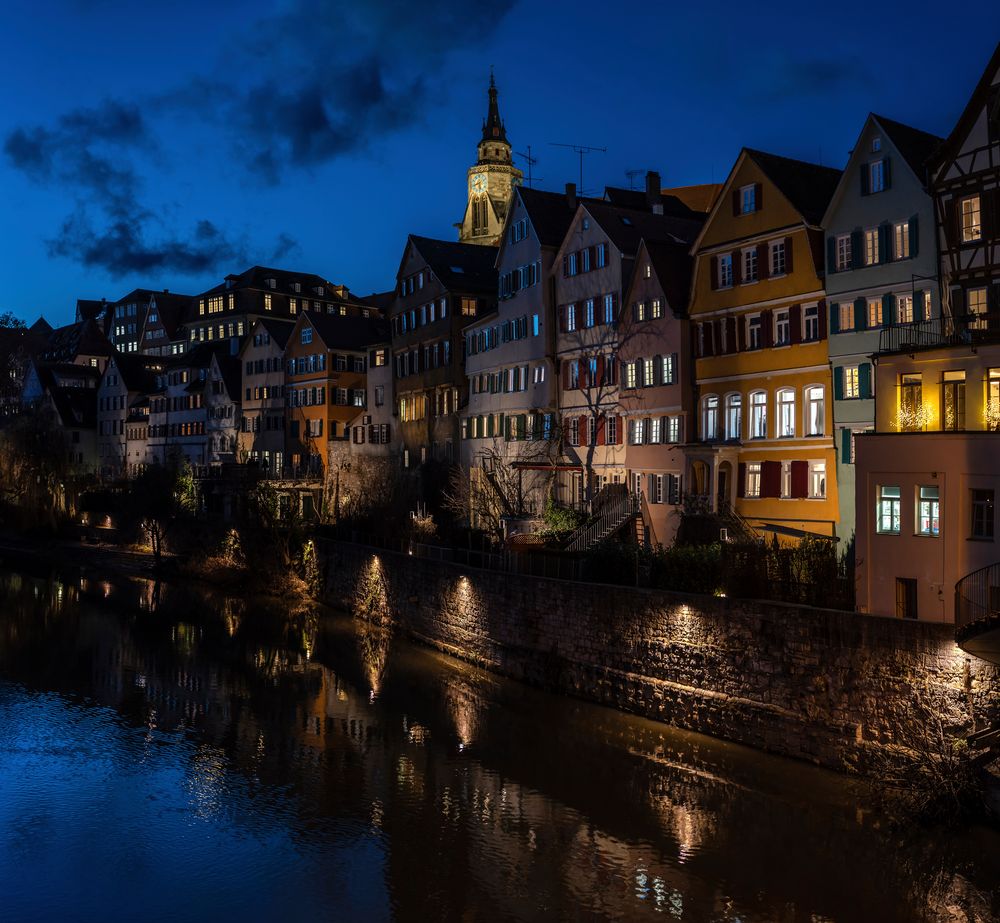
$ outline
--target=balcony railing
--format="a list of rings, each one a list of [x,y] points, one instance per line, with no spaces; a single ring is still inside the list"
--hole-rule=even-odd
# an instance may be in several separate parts
[[[965,650],[993,663],[1000,663],[1000,562],[972,572],[957,582],[955,588],[955,606],[956,640]]]
[[[879,354],[904,352],[950,346],[966,346],[1000,342],[1000,312],[955,316],[939,316],[915,323],[895,324],[884,328],[880,331]]]

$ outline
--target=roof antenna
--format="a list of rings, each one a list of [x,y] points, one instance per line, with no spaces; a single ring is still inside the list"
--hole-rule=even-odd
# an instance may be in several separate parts
[[[584,196],[584,186],[583,179],[584,175],[583,168],[584,155],[595,152],[599,152],[606,153],[607,149],[606,147],[550,142],[551,146],[557,146],[571,148],[575,153],[579,154],[580,162],[580,180],[578,190],[579,195]]]
[[[523,158],[527,166],[528,177],[527,182],[529,188],[533,188],[532,185],[533,180],[532,171],[532,166],[538,162],[537,158],[534,158],[531,154],[532,147],[528,144],[526,153],[520,152],[515,152],[517,156]]]
[[[634,192],[635,188],[634,182],[636,177],[644,175],[647,171],[640,169],[630,169],[625,171],[625,173],[629,183],[629,190]]]

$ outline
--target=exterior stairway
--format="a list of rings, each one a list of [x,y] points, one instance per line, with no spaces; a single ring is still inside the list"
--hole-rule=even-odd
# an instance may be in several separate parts
[[[970,573],[957,582],[955,588],[955,607],[956,643],[966,652],[992,663],[1000,665],[1000,563],[996,563]]]
[[[610,485],[595,499],[592,518],[571,536],[565,550],[572,552],[584,552],[591,549],[620,530],[624,526],[633,521],[640,512],[641,498],[632,493],[623,485]]]

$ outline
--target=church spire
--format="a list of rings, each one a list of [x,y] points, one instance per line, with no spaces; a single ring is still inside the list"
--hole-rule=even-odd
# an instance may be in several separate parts
[[[482,138],[484,142],[500,142],[508,144],[505,132],[505,127],[500,117],[497,99],[498,94],[492,69],[491,67],[489,90],[489,102],[488,113],[483,125],[483,134]]]

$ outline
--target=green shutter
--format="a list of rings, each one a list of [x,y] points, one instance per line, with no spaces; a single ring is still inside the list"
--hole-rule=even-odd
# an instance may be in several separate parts
[[[840,332],[840,306],[838,303],[830,304],[830,331],[832,335]]]
[[[866,299],[862,297],[857,297],[854,302],[855,314],[855,330],[864,330],[867,326],[866,310],[867,306]]]
[[[883,325],[888,326],[896,323],[896,299],[894,295],[890,293],[885,293],[882,298],[883,312]]]
[[[518,417],[519,421],[518,426],[519,439],[527,439],[527,414],[520,414]]]
[[[837,366],[834,370],[834,398],[839,401],[844,399],[844,370],[843,366]]]
[[[850,429],[846,428],[841,428],[841,460],[843,464],[851,464],[851,439],[852,433]]]
[[[866,399],[872,397],[871,378],[871,363],[864,363],[859,365],[859,389],[860,397]]]
[[[918,216],[915,215],[909,219],[909,232],[910,258],[915,258],[918,254]]]
[[[913,318],[915,322],[922,321],[929,318],[924,317],[925,296],[923,290],[916,290],[913,294]]]

